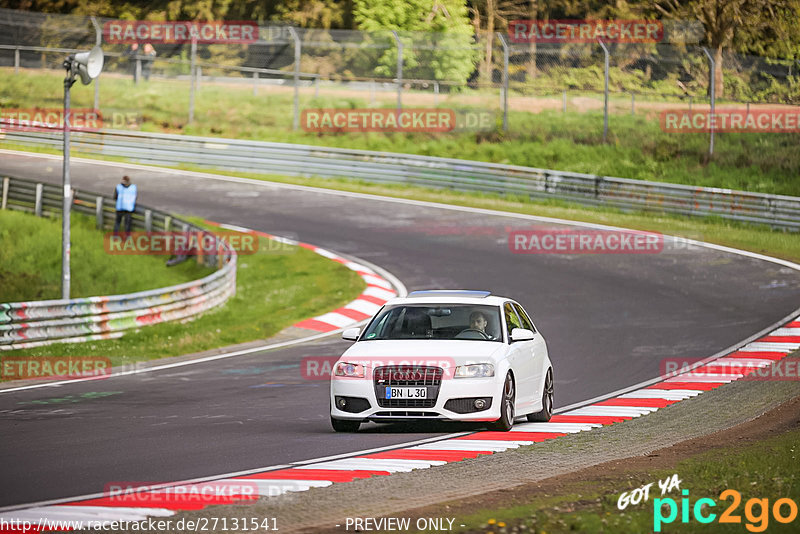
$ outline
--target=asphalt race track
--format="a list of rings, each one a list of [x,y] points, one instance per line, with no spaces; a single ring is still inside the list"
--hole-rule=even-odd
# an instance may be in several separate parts
[[[513,254],[508,247],[508,230],[533,228],[533,221],[264,184],[240,184],[154,170],[124,169],[120,166],[72,162],[73,187],[109,194],[124,173],[138,184],[140,204],[288,236],[378,264],[402,280],[410,290],[425,288],[486,289],[518,299],[530,312],[547,340],[555,371],[557,407],[598,396],[657,376],[661,360],[672,357],[707,357],[738,342],[781,319],[800,303],[800,273],[765,261],[699,247],[664,250],[656,254]],[[270,466],[428,438],[442,432],[469,430],[468,426],[449,424],[422,427],[365,425],[357,435],[333,434],[328,421],[327,382],[302,379],[298,363],[303,357],[338,355],[348,345],[336,336],[289,348],[138,375],[0,394],[0,507],[101,492],[106,484],[119,481],[164,482]],[[0,173],[55,183],[61,182],[61,160],[0,154]]]

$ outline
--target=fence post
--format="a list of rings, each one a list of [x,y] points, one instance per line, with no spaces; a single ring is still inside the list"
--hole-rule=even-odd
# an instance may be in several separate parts
[[[35,203],[34,212],[37,217],[42,217],[42,202],[43,184],[37,182],[35,190]]]
[[[9,177],[3,177],[2,195],[2,199],[0,201],[0,209],[5,210],[7,206],[8,192],[9,191],[10,179]]]
[[[715,62],[712,56],[706,47],[701,48],[709,60],[710,70],[710,112],[711,114],[709,124],[710,135],[709,146],[709,156],[713,156],[714,149],[715,129]]]
[[[170,230],[171,225],[172,221],[172,217],[168,215],[167,214],[164,218],[164,231],[166,232]]]
[[[257,96],[257,91],[258,81],[259,75],[258,77],[258,72],[254,71],[253,74],[253,96]]]
[[[438,98],[440,90],[439,84],[438,80],[433,82],[434,86],[434,107],[437,107],[438,103]]]
[[[101,196],[96,196],[96,226],[98,230],[103,230],[104,226],[104,198]]]
[[[509,77],[509,48],[504,36],[498,32],[496,34],[500,41],[503,48],[503,76],[502,80],[503,86],[502,92],[503,120],[503,131],[508,131],[508,99]]]
[[[398,55],[397,60],[396,74],[397,78],[397,109],[402,111],[402,95],[403,73],[403,58],[404,46],[398,35],[397,30],[391,30],[396,43]]]
[[[604,52],[604,119],[603,142],[606,143],[608,134],[608,114],[609,92],[609,51],[602,39],[598,38],[598,41]]]
[[[20,65],[20,52],[19,47],[16,47],[14,53],[14,70],[15,74],[18,74]]]
[[[188,121],[190,125],[194,119],[195,95],[195,76],[196,60],[197,42],[196,37],[193,37],[191,45],[190,72],[190,90],[189,113]],[[139,63],[137,59],[137,70],[139,67]]]
[[[152,212],[149,208],[145,210],[144,219],[144,223],[145,231],[147,232],[151,232],[152,230]]]

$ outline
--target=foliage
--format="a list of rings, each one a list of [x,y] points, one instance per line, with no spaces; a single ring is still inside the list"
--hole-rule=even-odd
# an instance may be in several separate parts
[[[464,83],[472,72],[477,60],[477,52],[472,48],[473,30],[468,20],[466,6],[463,0],[409,0],[405,2],[396,2],[392,0],[354,0],[354,18],[359,28],[365,31],[385,34],[393,30],[398,32],[398,37],[404,45],[403,58],[403,74],[405,79],[426,79],[449,80]],[[386,49],[381,55],[375,74],[385,77],[395,77],[397,65],[397,46]]]

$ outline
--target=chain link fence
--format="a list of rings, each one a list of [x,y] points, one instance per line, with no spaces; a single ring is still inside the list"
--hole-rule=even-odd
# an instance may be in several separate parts
[[[266,97],[263,105],[270,110],[269,126],[299,130],[302,109],[387,107],[410,108],[442,107],[489,110],[497,117],[492,129],[512,130],[526,127],[519,112],[596,113],[604,125],[604,141],[617,116],[626,115],[656,116],[662,110],[679,107],[706,111],[713,103],[709,85],[714,56],[699,46],[682,43],[518,43],[499,33],[474,35],[410,32],[374,32],[302,29],[285,26],[260,26],[256,42],[223,44],[153,42],[155,57],[125,44],[102,42],[106,62],[103,74],[95,83],[95,108],[104,109],[106,91],[120,91],[117,79],[150,85],[153,98],[171,98],[173,117],[162,119],[167,124],[192,124],[199,113],[215,113],[212,102],[198,103],[209,86],[228,92]],[[91,48],[100,37],[98,28],[111,21],[83,17],[0,10],[0,68],[59,70],[66,53]],[[800,104],[800,63],[726,53],[721,58],[724,84],[715,91],[730,105]],[[143,100],[140,109],[126,110],[147,114]]]

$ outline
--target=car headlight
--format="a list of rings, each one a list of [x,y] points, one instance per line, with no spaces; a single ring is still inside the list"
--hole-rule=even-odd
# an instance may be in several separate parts
[[[494,365],[487,363],[483,363],[481,364],[477,364],[458,366],[455,369],[454,378],[469,378],[494,377]]]
[[[364,365],[345,362],[340,362],[336,364],[334,371],[334,376],[341,377],[346,377],[363,378],[365,375],[365,369]]]

